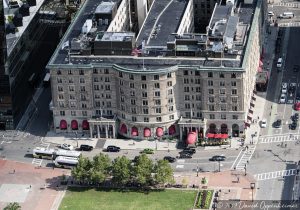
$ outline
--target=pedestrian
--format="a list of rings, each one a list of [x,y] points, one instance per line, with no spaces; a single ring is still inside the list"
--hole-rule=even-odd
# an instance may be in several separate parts
[[[285,149],[287,146],[287,144],[285,144]]]
[[[239,177],[237,177],[237,181],[239,184]]]
[[[257,118],[259,121],[259,116]]]
[[[31,190],[31,186],[30,184],[30,188]]]
[[[15,173],[15,169],[14,168],[13,173]]]

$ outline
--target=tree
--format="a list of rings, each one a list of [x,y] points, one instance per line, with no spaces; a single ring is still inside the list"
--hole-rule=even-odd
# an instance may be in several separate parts
[[[14,202],[13,203],[9,203],[3,210],[21,210],[21,206],[18,204],[20,203]]]
[[[92,163],[87,157],[83,157],[80,155],[77,166],[72,169],[71,173],[75,180],[83,182],[88,181],[92,180],[91,179]]]
[[[93,157],[91,175],[91,181],[95,182],[100,183],[104,182],[109,175],[111,166],[111,161],[108,155],[105,155],[101,153],[100,154]]]
[[[139,184],[144,185],[150,184],[152,181],[153,163],[151,159],[150,160],[146,154],[143,154],[138,158],[133,170],[134,174],[135,181]]]
[[[131,173],[132,169],[131,162],[127,157],[123,156],[122,157],[118,157],[113,161],[112,168],[113,181],[118,184],[124,185],[130,181],[131,177]]]
[[[172,183],[173,179],[173,170],[171,166],[168,161],[164,160],[159,160],[155,165],[154,170],[155,176],[155,182],[161,185],[163,185],[167,183]]]

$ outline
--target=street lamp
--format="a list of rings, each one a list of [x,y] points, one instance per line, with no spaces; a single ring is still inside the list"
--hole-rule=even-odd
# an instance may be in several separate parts
[[[245,177],[247,174],[247,165],[245,164],[244,168],[245,172]]]
[[[253,191],[255,188],[255,183],[250,183],[250,187],[252,191],[252,203],[254,200],[254,195]]]
[[[199,169],[198,160],[197,162],[197,168],[196,170],[197,174],[197,178],[199,175]]]

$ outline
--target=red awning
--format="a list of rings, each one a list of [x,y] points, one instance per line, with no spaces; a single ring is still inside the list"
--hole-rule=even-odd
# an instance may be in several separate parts
[[[216,134],[215,133],[214,138],[220,139],[222,136],[222,134]]]
[[[207,138],[214,138],[215,136],[215,134],[209,133],[207,134]]]
[[[74,130],[78,130],[78,124],[77,120],[72,120],[71,123],[71,129]]]
[[[83,120],[82,123],[82,129],[85,130],[89,130],[89,124],[87,120]]]
[[[173,135],[177,132],[176,131],[175,125],[171,125],[168,130],[169,130],[169,135]]]
[[[261,60],[259,60],[259,67],[262,67],[263,65],[263,61]]]
[[[131,131],[131,135],[134,136],[138,136],[138,129],[136,127],[132,127]]]
[[[150,137],[151,135],[151,130],[148,128],[144,128],[144,137]]]
[[[127,126],[124,124],[122,124],[120,128],[120,132],[124,134],[127,134]]]
[[[262,72],[263,70],[263,69],[260,65],[257,70],[258,72]]]
[[[67,129],[67,124],[66,120],[61,120],[60,123],[60,129],[63,130]]]
[[[221,134],[221,138],[223,139],[227,139],[228,138],[228,134]]]
[[[190,132],[187,137],[186,143],[189,144],[195,144],[197,140],[197,136],[196,132]]]
[[[159,127],[156,129],[156,136],[159,137],[163,136],[164,130],[163,132],[163,128]]]

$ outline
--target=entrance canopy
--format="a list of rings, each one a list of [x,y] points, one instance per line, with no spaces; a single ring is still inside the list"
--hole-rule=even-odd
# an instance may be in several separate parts
[[[156,129],[156,136],[159,137],[163,136],[163,132],[164,134],[163,129],[164,128],[159,127]]]
[[[207,136],[207,138],[214,138],[215,134],[211,133],[209,133],[205,136]]]
[[[189,144],[195,144],[197,140],[197,136],[196,132],[190,132],[187,137],[186,143]]]
[[[122,124],[120,128],[120,132],[124,134],[127,134],[127,126],[124,124]]]
[[[85,130],[89,130],[89,124],[87,120],[83,120],[82,123],[82,129]]]
[[[175,125],[171,125],[169,128],[169,135],[173,135],[177,132],[176,131]]]
[[[150,137],[151,135],[151,130],[148,128],[144,128],[144,137]]]
[[[138,136],[138,129],[136,127],[132,127],[131,131],[131,135],[134,136]]]
[[[78,124],[77,120],[72,120],[71,122],[71,126],[72,130],[78,130]]]
[[[67,129],[67,124],[66,120],[61,120],[60,123],[60,129],[63,130]]]

